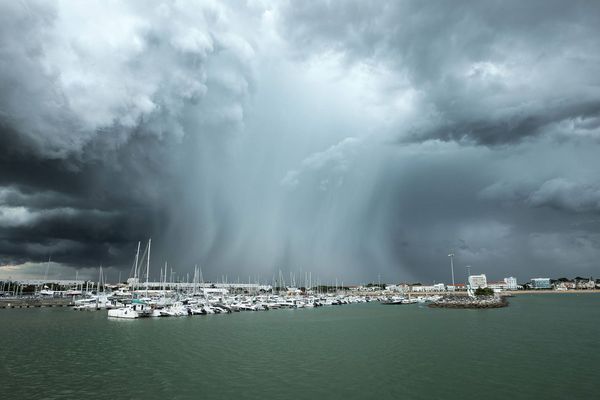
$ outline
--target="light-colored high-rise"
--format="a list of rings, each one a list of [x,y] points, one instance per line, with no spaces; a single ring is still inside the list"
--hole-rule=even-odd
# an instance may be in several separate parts
[[[517,281],[515,277],[508,277],[503,279],[506,284],[506,288],[509,290],[517,290]]]
[[[482,274],[478,275],[469,275],[468,280],[469,284],[472,289],[482,288],[486,288],[487,286],[487,279],[485,274]]]

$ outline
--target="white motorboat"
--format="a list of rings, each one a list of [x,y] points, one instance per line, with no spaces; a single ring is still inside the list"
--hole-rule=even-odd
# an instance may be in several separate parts
[[[407,304],[403,302],[406,300],[403,296],[395,296],[388,298],[381,301],[381,304],[388,305],[394,305]]]
[[[406,298],[408,299],[403,299],[401,302],[401,304],[414,304],[418,303],[418,299],[414,298]]]
[[[153,311],[148,304],[138,300],[133,300],[131,304],[121,308],[109,309],[108,312],[108,317],[117,318],[133,319],[138,318],[145,317],[149,317],[153,315]]]
[[[74,305],[73,310],[95,310],[113,308],[113,306],[111,302],[106,295],[101,294],[99,295],[93,295],[87,298],[76,300],[74,301]]]
[[[164,308],[160,311],[162,317],[163,316],[181,316],[192,315],[193,313],[188,307],[181,302],[176,302],[172,305]]]

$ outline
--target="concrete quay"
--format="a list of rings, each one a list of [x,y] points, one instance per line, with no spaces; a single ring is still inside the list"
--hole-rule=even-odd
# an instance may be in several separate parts
[[[13,308],[30,308],[53,307],[64,307],[71,306],[72,302],[70,298],[35,298],[8,298],[0,299],[0,309]]]

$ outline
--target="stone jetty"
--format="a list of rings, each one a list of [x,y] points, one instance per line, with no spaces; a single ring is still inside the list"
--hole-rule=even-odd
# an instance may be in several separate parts
[[[436,308],[474,309],[500,308],[508,306],[508,302],[506,296],[478,296],[474,298],[463,296],[446,296],[436,301],[429,304],[429,307]]]

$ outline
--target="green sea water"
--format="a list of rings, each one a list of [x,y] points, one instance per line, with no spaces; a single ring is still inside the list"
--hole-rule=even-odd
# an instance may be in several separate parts
[[[597,398],[600,381],[600,295],[592,294],[521,295],[511,299],[509,308],[477,310],[432,309],[419,305],[386,306],[372,303],[299,310],[282,310],[192,317],[133,320],[108,320],[105,312],[79,312],[68,309],[0,309],[0,397],[7,399],[166,399],[490,399],[541,398],[550,399]]]

